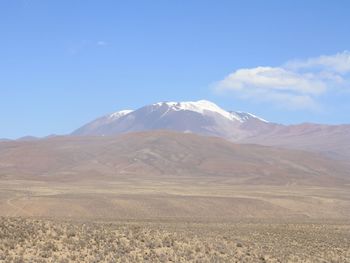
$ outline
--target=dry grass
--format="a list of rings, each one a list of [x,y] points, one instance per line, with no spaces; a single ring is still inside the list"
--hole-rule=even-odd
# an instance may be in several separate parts
[[[279,224],[245,223],[226,224],[196,223],[124,222],[106,223],[76,222],[14,218],[0,218],[0,262],[350,262],[350,226],[342,224]]]

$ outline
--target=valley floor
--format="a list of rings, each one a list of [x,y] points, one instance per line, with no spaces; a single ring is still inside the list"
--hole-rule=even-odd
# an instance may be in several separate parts
[[[63,182],[11,180],[0,180],[0,216],[7,216],[42,217],[75,219],[79,218],[123,220],[134,219],[165,219],[169,218],[212,221],[229,221],[241,219],[288,219],[321,220],[325,219],[344,220],[350,218],[350,186],[327,187],[292,185],[243,185],[238,182],[223,178],[173,178],[121,177],[107,182],[97,181]]]
[[[260,185],[243,185],[238,182],[223,178],[154,178],[133,178],[129,176],[113,181],[104,182],[84,181],[79,182],[0,180],[0,262],[153,262],[350,262],[350,186],[326,187],[291,185],[276,186]]]

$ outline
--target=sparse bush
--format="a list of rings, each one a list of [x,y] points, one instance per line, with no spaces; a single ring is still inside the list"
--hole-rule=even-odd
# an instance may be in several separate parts
[[[209,224],[193,224],[189,227],[183,228],[177,224],[169,224],[157,225],[150,223],[126,223],[122,224],[84,223],[85,224],[58,221],[26,219],[20,218],[0,218],[0,262],[25,262],[29,257],[34,262],[56,262],[60,263],[83,262],[207,262],[340,262],[350,262],[350,249],[347,245],[350,239],[350,229],[348,225],[334,227],[320,224],[291,225],[238,224],[223,224],[213,227]]]

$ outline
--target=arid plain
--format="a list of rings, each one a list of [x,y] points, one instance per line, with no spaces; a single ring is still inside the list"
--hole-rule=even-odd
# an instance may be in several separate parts
[[[350,262],[350,188],[347,163],[335,161],[314,153],[261,146],[233,144],[219,138],[169,132],[149,132],[110,137],[62,137],[29,142],[2,142],[0,149],[0,214],[2,218],[0,222],[0,261],[7,262],[225,262]]]

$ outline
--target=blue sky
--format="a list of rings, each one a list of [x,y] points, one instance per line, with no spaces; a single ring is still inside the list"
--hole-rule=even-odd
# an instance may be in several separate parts
[[[289,123],[311,122],[330,123],[350,123],[350,87],[349,83],[350,61],[350,1],[223,1],[188,0],[116,1],[87,1],[1,0],[0,5],[0,137],[14,138],[26,135],[42,136],[53,133],[64,134],[101,115],[123,109],[132,109],[158,101],[211,100],[226,109],[248,111],[274,122]]]

